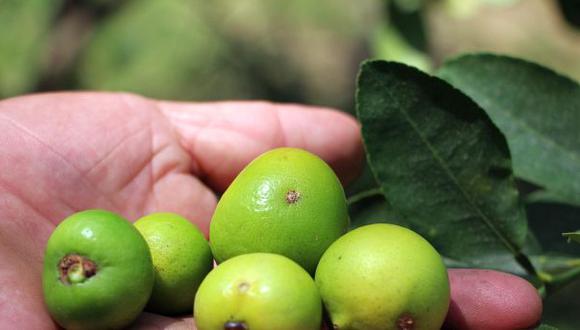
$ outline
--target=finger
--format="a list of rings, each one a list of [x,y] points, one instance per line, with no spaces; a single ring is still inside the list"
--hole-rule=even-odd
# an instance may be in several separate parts
[[[160,212],[173,212],[181,215],[193,222],[208,237],[210,220],[217,202],[215,194],[197,177],[191,175],[192,167],[192,160],[187,151],[182,148],[178,140],[178,136],[173,130],[171,124],[160,114],[158,118],[152,118],[152,128],[156,132],[152,147],[153,153],[151,160],[151,175],[153,182],[145,213]]]
[[[262,153],[270,149],[283,146],[303,148],[320,156],[333,168],[343,183],[346,184],[358,176],[362,165],[363,152],[359,126],[352,116],[331,109],[259,102],[184,103],[162,101],[158,103],[161,110],[175,127],[181,137],[183,145],[189,152],[196,163],[196,171],[212,187],[218,191],[223,191],[247,163]]]
[[[476,269],[449,269],[449,275],[451,290],[451,301],[444,329],[528,329],[538,324],[541,318],[542,310],[542,302],[535,288],[527,281],[517,276],[497,271]]]

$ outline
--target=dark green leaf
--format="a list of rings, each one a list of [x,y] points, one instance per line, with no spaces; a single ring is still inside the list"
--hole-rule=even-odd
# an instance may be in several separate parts
[[[538,330],[558,330],[558,328],[545,324],[542,324],[534,329]]]
[[[355,195],[357,195],[360,193],[375,189],[378,189],[378,186],[371,170],[366,162],[361,174],[352,184],[345,187],[345,193],[349,199]]]
[[[579,230],[575,232],[569,232],[561,234],[565,237],[567,237],[569,242],[572,241],[576,241],[574,242],[580,243],[580,230]]]
[[[538,286],[543,284],[541,280],[534,275],[530,275],[517,261],[511,254],[499,254],[494,256],[488,257],[485,261],[485,268],[493,269],[506,272],[512,273],[519,276],[527,278],[529,281],[538,283]],[[531,231],[528,231],[522,250],[523,254],[527,256],[541,256],[542,251],[536,238]],[[478,262],[478,260],[470,261],[461,261],[442,255],[445,265],[450,268],[480,268],[481,266]],[[533,261],[532,265],[536,265]]]
[[[393,210],[382,194],[381,190],[377,188],[375,189],[369,190],[350,197],[348,201],[349,203],[349,213],[351,221],[350,223],[351,229],[361,226],[373,223],[392,223],[402,225],[406,225],[405,220]]]
[[[363,64],[358,82],[357,111],[361,124],[369,163],[387,199],[395,211],[403,216],[411,227],[431,241],[442,255],[454,260],[487,267],[500,267],[499,261],[517,259],[526,270],[533,273],[528,260],[521,252],[527,233],[526,219],[512,175],[510,158],[505,139],[477,104],[442,80],[425,74],[416,69],[398,63],[381,61],[370,61]]]
[[[537,190],[526,195],[525,198],[526,203],[543,203],[541,202],[550,203],[555,203],[572,205],[580,208],[580,201],[567,198],[563,196],[552,191],[542,190]]]
[[[440,69],[439,75],[470,96],[487,111],[494,122],[507,137],[513,160],[515,174],[520,177],[560,195],[565,199],[580,202],[580,128],[580,85],[541,66],[513,58],[484,54],[464,56],[448,62]]]

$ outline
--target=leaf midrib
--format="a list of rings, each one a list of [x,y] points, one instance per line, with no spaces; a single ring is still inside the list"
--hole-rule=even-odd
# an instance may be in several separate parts
[[[505,236],[498,230],[495,227],[491,221],[482,210],[480,210],[460,184],[458,179],[454,175],[452,171],[447,166],[434,147],[423,135],[416,124],[405,110],[400,110],[404,117],[423,143],[426,145],[435,160],[440,166],[448,177],[461,193],[468,204],[479,216],[479,218],[483,220],[484,224],[498,237],[499,237],[503,244],[515,255],[519,254],[517,247]]]

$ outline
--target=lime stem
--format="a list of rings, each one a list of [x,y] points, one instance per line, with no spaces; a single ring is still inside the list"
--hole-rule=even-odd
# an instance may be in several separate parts
[[[86,278],[84,274],[84,271],[81,264],[74,264],[69,270],[67,274],[67,279],[68,277],[69,282],[73,284],[83,282]]]
[[[95,275],[97,270],[96,264],[91,260],[85,257],[75,254],[67,255],[61,259],[58,266],[61,283],[62,282],[65,284],[74,284],[81,283],[85,281],[89,278]]]

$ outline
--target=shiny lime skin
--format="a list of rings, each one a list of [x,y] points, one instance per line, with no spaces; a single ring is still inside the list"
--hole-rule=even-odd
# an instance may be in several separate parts
[[[208,242],[200,230],[193,224],[186,219],[176,214],[170,213],[153,213],[142,218],[135,222],[135,226],[141,233],[149,245],[153,260],[153,264],[155,271],[155,282],[152,294],[148,303],[146,309],[152,312],[168,315],[191,313],[195,294],[201,282],[213,267],[213,258]]]
[[[280,148],[266,152],[251,162],[235,179],[220,199],[210,224],[210,243],[214,256],[218,263],[238,255],[255,252],[265,252],[282,254],[297,262],[309,272],[313,273],[322,254],[330,244],[347,230],[349,221],[344,193],[341,183],[331,168],[320,158],[304,150],[293,148]]]
[[[198,330],[223,330],[226,322],[243,322],[248,329],[255,330],[319,330],[321,326],[322,304],[317,288],[311,276],[297,264],[284,256],[266,253],[254,253],[231,258],[213,269],[202,283],[195,297],[194,316]]]
[[[65,329],[117,329],[126,327],[141,313],[152,291],[154,280],[152,260],[147,243],[133,225],[119,215],[103,210],[88,210],[73,214],[61,222],[54,231],[48,241],[45,253],[43,276],[43,287],[45,303],[52,317]],[[75,254],[91,259],[97,266],[96,274],[83,282],[74,284],[64,284],[59,277],[59,263],[63,256]]]
[[[341,330],[367,330],[412,329],[416,330],[431,329],[440,329],[446,315],[449,303],[449,283],[446,269],[438,252],[422,237],[409,229],[400,226],[388,224],[374,224],[357,228],[344,235],[330,246],[321,259],[315,275],[315,279],[326,308],[335,327]],[[408,327],[402,327],[405,323]]]

